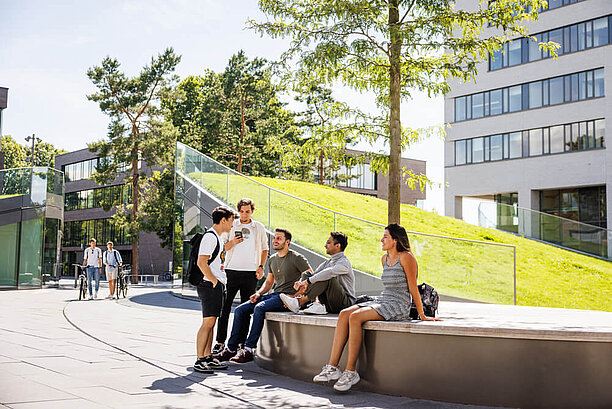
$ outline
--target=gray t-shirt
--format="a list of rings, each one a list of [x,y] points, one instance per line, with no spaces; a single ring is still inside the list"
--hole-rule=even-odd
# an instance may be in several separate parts
[[[274,292],[279,293],[293,294],[297,291],[293,287],[294,283],[300,280],[301,273],[305,272],[311,268],[306,258],[302,255],[290,249],[286,256],[280,257],[276,253],[269,259],[269,271],[273,274],[275,279]]]

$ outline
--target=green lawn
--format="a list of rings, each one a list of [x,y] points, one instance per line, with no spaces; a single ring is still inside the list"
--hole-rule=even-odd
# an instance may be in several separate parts
[[[612,263],[568,251],[500,231],[474,226],[457,219],[441,216],[403,204],[401,214],[403,226],[409,231],[447,236],[516,246],[517,302],[521,305],[589,309],[612,311]],[[380,258],[382,254],[379,241],[383,231],[382,227],[334,214],[254,183],[240,176],[209,173],[189,174],[222,199],[234,204],[242,197],[252,197],[257,205],[254,217],[268,226],[289,228],[294,236],[294,240],[316,251],[323,252],[323,244],[332,230],[341,230],[349,235],[349,244],[346,253],[356,268],[377,275],[381,274]],[[489,302],[508,304],[513,303],[513,252],[511,248],[410,234],[411,244],[419,262],[419,281],[426,281],[445,294]],[[261,183],[335,211],[380,224],[386,224],[387,201],[367,196],[354,194],[327,187],[309,183],[266,178],[257,178]]]

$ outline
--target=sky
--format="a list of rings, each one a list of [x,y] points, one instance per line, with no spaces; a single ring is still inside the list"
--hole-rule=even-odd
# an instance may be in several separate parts
[[[25,144],[24,137],[33,134],[59,148],[69,151],[85,148],[87,144],[105,137],[108,120],[95,103],[87,100],[87,95],[96,91],[86,74],[88,68],[98,65],[106,55],[117,58],[128,75],[136,75],[139,69],[167,47],[172,47],[182,58],[175,73],[182,78],[203,73],[204,69],[223,70],[232,55],[242,49],[250,58],[259,57],[276,60],[289,43],[285,40],[272,40],[245,28],[248,19],[263,21],[267,18],[259,11],[255,0],[79,0],[0,0],[0,86],[9,88],[8,108],[3,113],[2,134],[10,135],[20,143]],[[409,148],[402,156],[427,161],[427,175],[435,184],[427,192],[425,208],[443,214],[443,140],[431,139]],[[431,99],[417,92],[412,100],[402,103],[402,125],[413,127],[438,126],[443,123],[443,98]],[[374,96],[337,88],[335,96],[369,112],[375,112]],[[372,147],[358,144],[357,149],[379,151],[387,149],[382,143]]]

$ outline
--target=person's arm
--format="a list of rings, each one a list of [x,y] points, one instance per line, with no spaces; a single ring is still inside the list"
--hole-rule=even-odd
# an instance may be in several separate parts
[[[213,283],[213,287],[216,287],[218,280],[214,275],[211,270],[209,264],[208,266],[208,261],[210,257],[210,255],[199,255],[198,257],[197,264],[204,276],[207,280],[212,282]]]
[[[328,280],[339,275],[350,274],[350,267],[346,264],[346,260],[341,259],[333,265],[329,267],[323,269],[312,276],[307,280],[311,283]]]
[[[252,295],[250,297],[250,303],[254,303],[258,300],[261,295],[265,294],[273,287],[275,280],[275,278],[271,270],[270,270],[266,279],[263,286]]]
[[[116,260],[119,266],[122,266],[122,259],[120,254],[117,250],[113,250],[115,251]]]
[[[86,266],[87,266],[87,250],[85,250],[84,255],[83,265]]]
[[[260,264],[256,271],[256,277],[258,280],[262,278],[264,273],[264,267],[267,260],[268,254],[268,250],[264,250],[261,252],[260,263]]]
[[[421,299],[417,284],[417,264],[415,258],[410,254],[406,252],[402,252],[400,255],[400,262],[405,273],[410,293],[415,303],[420,321],[440,321],[440,319],[425,316]]]
[[[103,267],[102,266],[102,252],[103,251],[99,250],[98,257],[99,268]]]

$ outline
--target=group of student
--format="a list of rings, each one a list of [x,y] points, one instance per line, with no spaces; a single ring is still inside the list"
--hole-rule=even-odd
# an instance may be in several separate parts
[[[254,201],[245,197],[237,203],[237,212],[225,206],[215,208],[212,214],[213,225],[201,239],[197,263],[204,280],[196,288],[201,303],[203,320],[196,337],[197,359],[193,367],[196,372],[208,373],[229,368],[224,362],[245,363],[252,361],[258,341],[262,332],[266,313],[287,311],[317,314],[335,313],[339,314],[329,361],[312,380],[324,383],[335,381],[334,390],[347,391],[360,380],[355,366],[362,340],[362,323],[372,320],[404,320],[409,318],[411,302],[414,298],[420,320],[437,320],[425,316],[417,285],[417,263],[412,253],[405,229],[397,224],[387,226],[381,239],[382,249],[386,253],[382,258],[384,291],[379,296],[360,303],[355,294],[355,278],[351,264],[344,252],[348,244],[348,236],[341,232],[331,232],[325,244],[326,253],[331,257],[313,270],[304,256],[290,248],[292,234],[288,229],[276,228],[271,245],[276,252],[268,260],[268,240],[264,226],[251,218],[255,209]],[[242,303],[235,309],[231,334],[226,343],[228,325],[232,301],[239,291]],[[344,372],[338,368],[339,361],[348,340],[348,361]],[[263,277],[266,261],[268,265],[268,274],[262,286],[256,290],[257,282]],[[216,343],[213,348],[213,331],[216,323],[217,327]]]
[[[107,241],[107,250],[103,252],[100,248],[96,247],[96,238],[90,238],[90,246],[84,252],[84,258],[83,265],[86,271],[88,287],[89,299],[97,299],[98,295],[102,264],[105,268],[106,279],[108,280],[110,292],[106,299],[114,299],[115,286],[119,268],[123,263],[120,253],[112,247],[114,246],[112,241]],[[95,280],[95,292],[92,293],[92,284]]]

